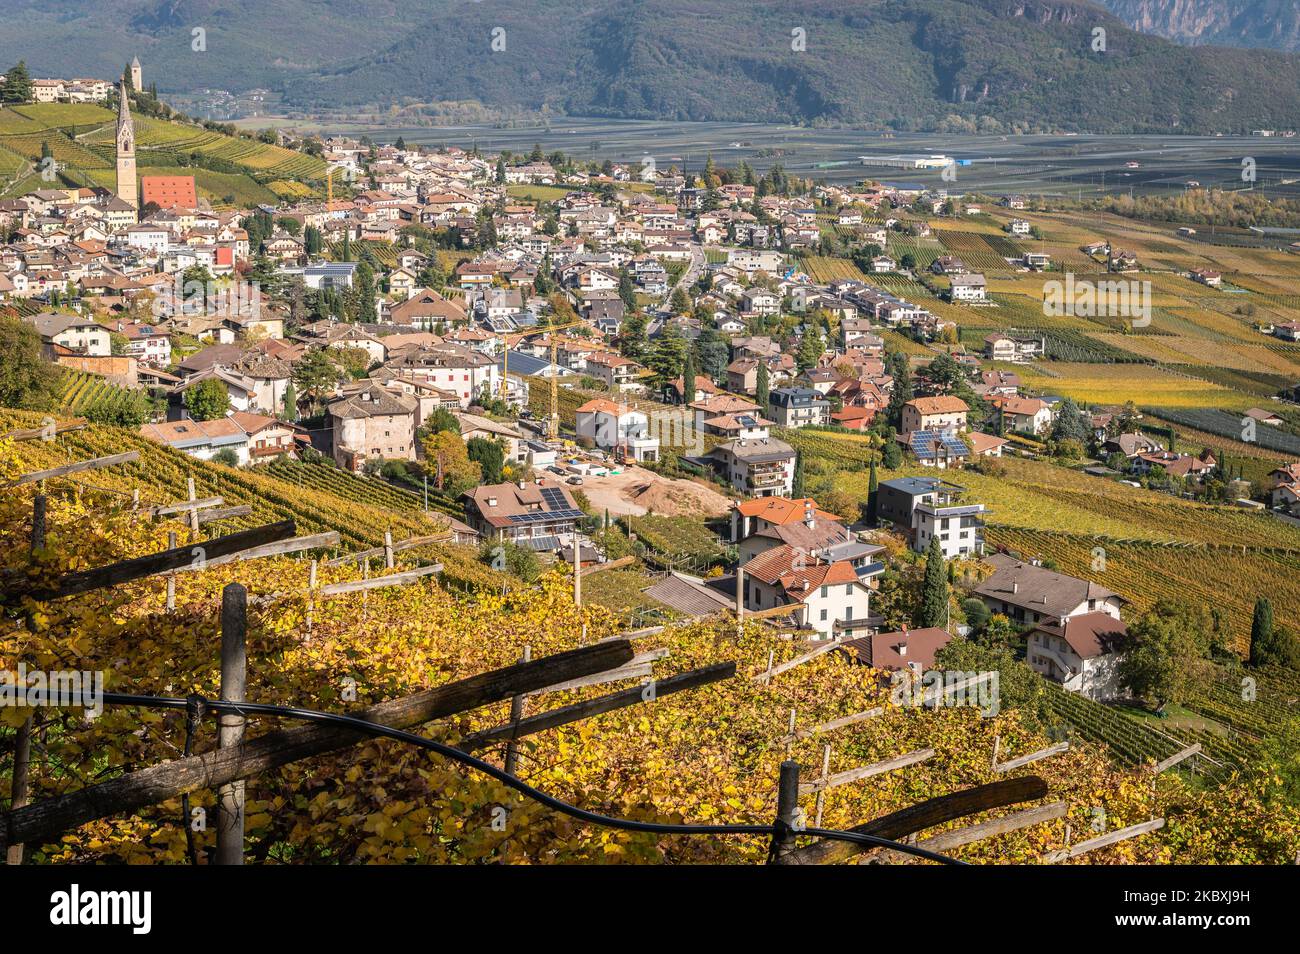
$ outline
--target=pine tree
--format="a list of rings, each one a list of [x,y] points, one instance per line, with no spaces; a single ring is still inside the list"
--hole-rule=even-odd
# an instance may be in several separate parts
[[[755,401],[764,412],[768,407],[770,396],[770,375],[765,361],[760,361],[757,367]]]
[[[804,471],[803,455],[800,450],[796,455],[794,471],[792,481],[792,497],[796,499],[805,497],[804,482],[805,484]]]
[[[33,90],[31,78],[24,61],[20,61],[5,74],[5,80],[0,89],[0,102],[11,103],[25,103],[31,100],[33,95]]]
[[[693,350],[688,349],[683,366],[683,385],[681,393],[683,404],[691,404],[695,399],[695,362]]]
[[[933,535],[927,554],[922,592],[920,627],[944,627],[947,623],[949,594],[946,569],[938,537]]]

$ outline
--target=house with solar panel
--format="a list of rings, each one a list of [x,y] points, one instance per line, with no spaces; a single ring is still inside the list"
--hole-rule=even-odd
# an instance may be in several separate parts
[[[565,545],[571,545],[577,531],[577,522],[585,515],[564,486],[548,479],[540,478],[532,482],[504,483],[477,487],[463,495],[466,522],[486,540],[510,542],[537,552],[555,552]]]
[[[944,469],[959,468],[965,465],[972,453],[962,436],[953,428],[934,430],[920,430],[905,434],[900,434],[895,437],[917,460],[921,465]]]
[[[877,493],[877,518],[892,524],[906,536],[912,549],[917,552],[927,552],[931,539],[938,537],[944,558],[981,554],[984,548],[983,532],[986,509],[984,505],[968,503],[962,500],[967,489],[934,477],[910,477],[885,481],[880,484]]]

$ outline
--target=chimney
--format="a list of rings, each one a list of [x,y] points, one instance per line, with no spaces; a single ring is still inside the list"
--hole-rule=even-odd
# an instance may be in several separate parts
[[[496,508],[498,502],[498,498],[494,496],[487,498],[488,507]]]
[[[1018,593],[1018,582],[1013,581],[1012,586],[1012,593],[1014,594]]]
[[[908,648],[906,642],[900,642],[896,647],[896,651],[900,657],[906,657]]]

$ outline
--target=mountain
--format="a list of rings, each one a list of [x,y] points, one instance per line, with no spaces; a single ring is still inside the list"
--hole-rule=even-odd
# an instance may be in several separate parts
[[[1132,29],[1100,6],[1083,0],[486,0],[376,0],[362,8],[348,0],[7,0],[20,8],[0,34],[0,63],[26,56],[35,75],[114,74],[135,53],[164,94],[210,85],[235,91],[261,85],[278,91],[288,108],[315,111],[474,100],[498,108],[626,118],[863,124],[905,130],[978,131],[1210,132],[1300,126],[1300,57],[1277,52],[1182,46]],[[191,30],[205,28],[208,52],[190,51]],[[1095,28],[1106,30],[1106,51],[1092,50]]]
[[[1205,44],[1276,49],[1291,51],[1300,50],[1300,5],[1293,0],[1100,0],[1115,14],[1135,29],[1191,45]]]

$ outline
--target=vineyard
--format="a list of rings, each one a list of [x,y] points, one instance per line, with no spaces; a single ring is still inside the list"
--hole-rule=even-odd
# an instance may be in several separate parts
[[[66,413],[79,416],[94,416],[108,420],[116,409],[137,403],[140,393],[111,383],[101,376],[86,372],[65,371],[62,375],[58,406]]]
[[[270,468],[236,469],[201,461],[155,443],[135,433],[117,428],[93,426],[61,437],[57,443],[28,442],[23,453],[37,467],[54,467],[76,459],[139,451],[140,462],[95,474],[84,481],[87,486],[104,488],[125,499],[139,489],[142,506],[162,505],[186,498],[188,478],[194,478],[198,497],[221,496],[225,506],[251,505],[251,515],[229,519],[224,525],[229,531],[293,518],[303,534],[336,529],[347,548],[367,548],[381,543],[384,531],[390,529],[396,539],[439,534],[446,524],[438,514],[425,515],[414,496],[368,478],[350,477],[341,471],[329,475],[321,465],[292,465],[288,467],[321,468],[317,475],[304,470],[301,486],[295,469],[292,482]],[[479,584],[491,579],[490,572],[477,561],[477,554],[459,547],[439,544],[424,549],[436,552],[458,580]],[[0,410],[0,431],[39,425],[40,415]]]
[[[720,565],[728,555],[716,532],[698,518],[691,517],[651,515],[633,517],[625,516],[618,519],[621,524],[652,552],[648,555],[653,562],[701,575],[709,566]]]
[[[792,708],[808,728],[878,705],[882,713],[835,734],[831,773],[929,747],[934,755],[907,769],[826,791],[823,824],[841,829],[944,793],[996,780],[990,757],[996,740],[1005,756],[1043,749],[1051,740],[1012,709],[986,719],[971,708],[900,709],[870,671],[833,652],[803,663],[762,687],[751,680],[770,663],[792,661],[802,648],[752,623],[739,633],[725,620],[672,625],[637,642],[637,650],[657,654],[656,677],[732,662],[736,677],[525,736],[519,743],[518,777],[570,802],[624,817],[736,823],[771,818],[777,765],[785,758],[816,765],[827,737],[783,742]],[[153,577],[90,596],[41,605],[34,631],[15,619],[0,624],[0,658],[10,664],[19,654],[47,668],[66,651],[73,626],[80,665],[111,670],[113,692],[216,694],[216,609],[225,583],[243,581],[259,608],[249,618],[249,699],[348,712],[514,662],[528,645],[535,660],[620,633],[618,615],[600,606],[574,607],[564,576],[551,572],[535,587],[476,594],[455,593],[434,582],[315,601],[306,632],[306,561],[274,558],[176,575],[176,614],[163,614],[164,580]],[[599,828],[559,815],[455,764],[382,741],[369,741],[248,778],[245,852],[251,861],[269,863],[755,863],[768,851],[764,837],[690,839]],[[1189,786],[1178,772],[1152,779],[1119,767],[1084,738],[1032,769],[1068,807],[1067,815],[954,851],[968,862],[1029,863],[1062,846],[1067,824],[1080,831],[1101,808],[1114,829],[1159,817],[1168,819],[1164,830],[1091,854],[1093,863],[1284,862],[1300,845],[1300,813],[1269,805],[1266,772],[1235,778],[1230,797]],[[50,713],[51,758],[35,765],[32,782],[37,802],[176,756],[184,741],[184,715],[111,707],[91,724],[71,712]],[[188,539],[185,525],[131,521],[98,491],[50,488],[48,560],[59,566],[97,563],[156,550],[170,529]],[[185,862],[179,798],[135,811],[101,819],[28,846],[34,862]],[[29,491],[0,500],[0,563],[25,566]],[[451,745],[508,720],[508,700],[431,722],[424,731]],[[530,700],[530,716],[638,684],[630,678],[608,685],[541,693]],[[0,449],[3,476],[33,465],[27,444]],[[321,568],[325,583],[358,579],[357,568]],[[101,756],[95,778],[62,770]],[[506,806],[511,824],[506,832],[488,823],[496,806]],[[277,726],[253,716],[248,733],[256,738]],[[505,744],[494,741],[480,753],[499,765]],[[191,804],[212,810],[212,792],[196,790]],[[211,751],[211,732],[196,736],[195,752]],[[200,849],[213,844],[210,830],[195,835]],[[340,679],[356,687],[356,698],[341,695]]]
[[[1193,408],[1151,407],[1148,412],[1174,423],[1236,441],[1242,441],[1247,433],[1241,416],[1212,408]],[[1259,423],[1255,422],[1253,443],[1264,450],[1275,451],[1290,456],[1300,456],[1300,438],[1277,427]]]

